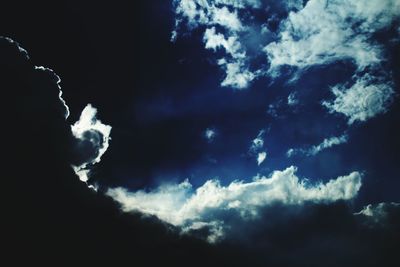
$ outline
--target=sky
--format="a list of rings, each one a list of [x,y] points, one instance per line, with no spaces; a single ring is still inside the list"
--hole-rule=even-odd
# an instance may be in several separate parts
[[[182,265],[218,266],[396,266],[396,250],[400,241],[399,157],[400,3],[396,0],[307,0],[268,1],[264,0],[154,0],[148,1],[101,3],[97,1],[66,1],[4,4],[0,27],[1,86],[6,129],[5,212],[6,241],[10,252],[26,256],[13,258],[17,265],[24,260],[50,265],[71,263],[80,260],[91,265],[105,264],[119,266],[128,261],[137,266]]]

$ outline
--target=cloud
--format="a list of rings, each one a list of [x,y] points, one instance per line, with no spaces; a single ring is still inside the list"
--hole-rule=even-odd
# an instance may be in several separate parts
[[[250,152],[253,153],[255,153],[262,149],[264,146],[264,140],[265,130],[260,130],[256,138],[252,140],[250,148]]]
[[[218,25],[226,27],[233,31],[242,29],[242,26],[237,14],[237,10],[249,7],[252,8],[257,8],[261,5],[259,0],[174,0],[175,11],[177,18],[177,25],[178,27],[182,20],[187,20],[188,25],[192,27],[196,27],[200,25]]]
[[[232,34],[227,38],[221,33],[216,33],[215,27],[211,27],[213,28],[206,29],[203,39],[205,43],[205,49],[211,49],[215,51],[219,48],[223,48],[228,56],[218,60],[218,64],[226,71],[226,77],[221,83],[222,86],[230,86],[234,88],[239,89],[247,88],[249,84],[256,76],[254,73],[250,72],[247,68],[246,58],[246,54],[240,43],[236,34]]]
[[[391,102],[394,93],[391,82],[380,80],[366,73],[363,77],[358,77],[355,83],[349,87],[347,84],[335,86],[331,89],[336,98],[331,102],[325,101],[321,104],[328,109],[330,113],[338,112],[348,117],[348,124],[352,124],[356,121],[365,121],[379,114],[386,112],[388,106]]]
[[[267,156],[267,152],[262,150],[264,149],[264,140],[265,130],[263,129],[261,130],[260,130],[256,138],[252,140],[251,145],[249,149],[249,154],[256,157],[257,164],[260,165],[264,162]]]
[[[286,20],[282,22],[278,40],[267,45],[264,49],[270,62],[270,75],[277,75],[281,66],[287,65],[303,69],[316,65],[328,64],[339,60],[348,59],[353,61],[359,70],[363,70],[368,66],[379,64],[384,58],[381,47],[370,40],[371,34],[390,25],[394,19],[399,17],[400,2],[395,0],[363,0],[359,1],[341,0],[334,1],[310,0],[299,12],[291,12]]]
[[[213,1],[179,0],[175,0],[176,25],[172,33],[171,40],[175,41],[177,37],[180,24],[185,20],[189,28],[196,28],[202,26],[208,27],[204,32],[203,39],[206,49],[211,49],[214,51],[221,48],[225,51],[226,55],[220,58],[217,62],[226,73],[225,77],[221,83],[221,86],[226,86],[238,89],[242,89],[247,88],[252,81],[258,76],[257,72],[250,71],[245,49],[242,45],[240,36],[240,32],[244,32],[248,29],[243,24],[238,14],[239,10],[246,8],[257,8],[261,5],[259,1],[239,1],[217,0]],[[217,34],[216,26],[223,28],[226,33],[218,32]]]
[[[315,203],[329,203],[339,200],[346,200],[353,199],[357,194],[361,186],[361,173],[353,172],[348,175],[339,177],[324,184],[320,183],[312,185],[298,178],[296,174],[297,168],[292,166],[282,171],[275,171],[268,177],[256,177],[250,182],[235,181],[226,186],[221,185],[218,180],[209,180],[194,191],[188,179],[180,184],[166,184],[148,192],[143,190],[131,192],[124,188],[120,187],[108,190],[106,194],[120,203],[123,210],[127,212],[135,211],[155,216],[164,221],[176,226],[182,227],[187,230],[203,224],[208,226],[216,224],[224,229],[229,228],[229,222],[224,219],[226,213],[234,213],[239,215],[242,220],[249,220],[257,218],[259,209],[279,203],[286,205],[301,205],[308,202]],[[221,229],[214,230],[221,234]]]
[[[102,156],[107,150],[109,146],[110,135],[112,127],[104,124],[96,118],[97,110],[89,103],[83,110],[78,121],[70,127],[73,135],[77,141],[76,147],[77,153],[80,157],[77,163],[72,165],[75,172],[81,181],[87,182],[89,178],[90,168],[95,164],[100,162]]]
[[[324,139],[320,144],[316,145],[313,146],[307,149],[297,148],[292,148],[287,151],[287,157],[292,157],[292,156],[300,154],[308,156],[314,156],[318,154],[320,152],[324,150],[333,146],[342,144],[347,142],[349,137],[345,134],[344,134],[338,137],[332,137]]]
[[[59,99],[63,105],[65,109],[64,116],[66,120],[69,117],[70,113],[69,107],[67,105],[65,100],[63,99],[62,95],[63,93],[60,84],[61,80],[60,78],[52,69],[41,66],[35,66],[35,70],[37,70],[50,73],[52,75],[56,78],[56,83],[59,90],[59,94],[58,95]],[[19,48],[22,49],[21,51],[26,53],[26,50]]]
[[[260,165],[265,161],[267,154],[266,152],[260,152],[259,154],[258,152],[257,160],[257,164]]]
[[[380,226],[384,226],[387,222],[389,218],[387,218],[397,210],[398,213],[400,210],[400,203],[391,202],[389,203],[381,202],[383,203],[374,204],[370,204],[364,207],[360,212],[354,213],[354,215],[364,218],[364,222],[371,227]]]
[[[207,128],[204,133],[204,137],[206,138],[208,142],[212,142],[215,138],[217,133],[216,133],[215,129],[209,128]]]
[[[290,106],[294,106],[298,104],[299,103],[299,99],[297,97],[295,92],[291,93],[288,96],[287,100],[287,104]]]

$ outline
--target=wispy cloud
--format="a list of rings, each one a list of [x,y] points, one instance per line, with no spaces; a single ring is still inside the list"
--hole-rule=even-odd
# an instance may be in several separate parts
[[[177,38],[180,25],[185,22],[191,28],[196,28],[201,26],[206,27],[203,38],[205,44],[205,48],[214,50],[221,49],[225,50],[225,55],[216,61],[227,74],[221,83],[221,86],[226,86],[238,89],[243,89],[248,87],[252,80],[256,79],[257,73],[249,70],[249,63],[246,54],[246,50],[242,45],[240,34],[248,29],[239,16],[239,11],[246,8],[258,8],[262,4],[257,0],[243,0],[239,1],[221,0],[175,0],[176,26],[172,33],[171,39],[173,42]],[[217,27],[223,28],[224,32],[217,30]]]
[[[360,71],[369,66],[379,64],[384,58],[381,47],[370,41],[371,34],[390,25],[395,18],[399,16],[400,3],[395,0],[374,1],[368,0],[355,1],[345,0],[335,1],[309,0],[305,7],[297,12],[291,12],[286,20],[282,22],[278,40],[267,45],[264,49],[270,61],[270,73],[276,76],[281,66],[288,65],[302,69],[317,65],[328,64],[335,61],[345,59],[353,60]]]
[[[344,134],[338,137],[332,137],[324,139],[320,144],[316,145],[310,147],[305,149],[303,148],[292,148],[287,151],[287,157],[291,157],[295,155],[299,155],[314,156],[324,150],[332,147],[338,145],[345,143],[348,141],[348,135]]]

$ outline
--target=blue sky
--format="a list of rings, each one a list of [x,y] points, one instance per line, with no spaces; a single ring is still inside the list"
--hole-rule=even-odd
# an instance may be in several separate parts
[[[357,210],[370,203],[397,201],[399,184],[396,152],[399,148],[398,105],[398,63],[395,59],[398,54],[399,26],[398,2],[389,0],[381,2],[321,1],[290,1],[274,4],[264,1],[216,1],[177,0],[152,9],[151,16],[140,18],[141,22],[150,26],[143,40],[139,38],[139,48],[135,63],[138,67],[134,86],[138,92],[131,101],[132,108],[124,109],[131,121],[113,124],[113,117],[105,118],[112,127],[110,146],[97,170],[99,175],[90,174],[90,167],[100,161],[100,156],[89,164],[79,166],[90,177],[89,182],[120,202],[126,211],[137,210],[163,218],[163,214],[189,204],[212,181],[219,181],[214,189],[222,191],[240,181],[251,186],[260,178],[276,177],[280,171],[284,173],[294,166],[295,178],[299,185],[324,191],[321,186],[356,173],[361,180],[355,179],[344,190],[356,190],[350,197],[345,194],[318,196],[310,202],[350,200]],[[197,223],[216,223],[218,218],[205,222],[200,219],[214,213],[202,212],[198,214],[200,221],[190,216],[183,220],[165,219],[170,223],[191,228]],[[153,206],[159,199],[176,204],[159,209]],[[159,13],[169,9],[170,16],[158,17]],[[238,194],[236,201],[241,202],[245,196]],[[108,143],[109,131],[103,140]],[[182,199],[175,199],[174,194],[181,195]],[[225,209],[217,205],[211,209]],[[145,202],[138,206],[137,201]]]

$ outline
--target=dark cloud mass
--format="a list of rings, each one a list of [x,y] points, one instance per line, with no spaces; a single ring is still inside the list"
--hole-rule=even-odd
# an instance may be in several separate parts
[[[3,133],[2,216],[2,260],[9,266],[251,266],[295,267],[399,266],[398,251],[400,246],[399,151],[399,103],[398,99],[400,23],[399,5],[395,0],[373,1],[366,6],[349,0],[272,1],[254,0],[154,0],[135,3],[109,3],[68,1],[2,4],[4,13],[0,20],[0,58],[0,79]]]

